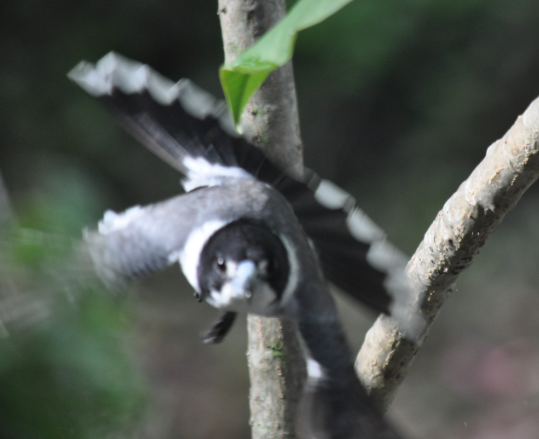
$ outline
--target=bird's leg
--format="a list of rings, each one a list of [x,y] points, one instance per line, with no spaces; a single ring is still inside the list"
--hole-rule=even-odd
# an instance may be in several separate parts
[[[228,332],[232,326],[236,318],[237,313],[229,311],[225,311],[220,314],[218,318],[209,330],[202,334],[202,338],[204,343],[209,344],[216,344],[221,342]]]

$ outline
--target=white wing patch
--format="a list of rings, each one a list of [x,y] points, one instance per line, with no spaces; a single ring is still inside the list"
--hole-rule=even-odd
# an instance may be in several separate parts
[[[316,361],[310,358],[308,359],[307,360],[307,373],[310,378],[318,379],[322,378],[324,374],[322,366]]]
[[[111,51],[94,65],[85,61],[81,62],[69,72],[68,77],[75,82],[90,94],[94,96],[110,95],[115,87],[127,94],[137,93],[147,90],[156,101],[164,105],[170,105],[174,100],[179,100],[182,106],[191,114],[199,119],[203,119],[209,114],[219,113],[219,121],[221,126],[227,134],[233,137],[239,136],[230,117],[226,111],[218,110],[219,101],[214,97],[185,78],[175,83],[164,77],[148,66],[122,56]],[[223,109],[227,106],[221,105]]]
[[[221,220],[212,220],[206,222],[202,225],[191,232],[184,246],[180,251],[172,253],[169,257],[169,262],[179,261],[183,272],[189,282],[197,292],[200,292],[198,282],[197,269],[200,255],[205,245],[213,234],[228,223]]]
[[[196,188],[206,186],[217,186],[222,185],[223,181],[229,178],[239,178],[252,179],[256,178],[246,171],[238,167],[228,167],[217,164],[211,164],[205,159],[201,157],[194,158],[190,157],[186,157],[183,161],[184,166],[188,169],[187,178],[181,182],[186,192],[188,192]]]
[[[325,207],[332,209],[336,209],[343,208],[350,199],[352,203],[353,201],[351,195],[333,183],[327,180],[321,180],[319,185],[314,194],[316,200]]]
[[[371,243],[371,242],[385,239],[385,234],[382,229],[375,224],[362,210],[356,207],[349,215],[347,219],[347,225],[349,230],[353,237],[362,242],[367,243]]]
[[[95,66],[86,62],[80,63],[67,75],[90,94],[96,96],[111,94],[114,87],[121,89],[124,93],[131,94],[147,90],[157,102],[167,105],[177,98],[182,87],[182,81],[174,83],[154,71],[148,66],[131,60],[115,53],[111,52],[101,59]]]
[[[407,259],[402,252],[386,240],[381,240],[372,242],[366,257],[370,265],[381,271],[387,272],[396,269],[402,269],[406,266]]]
[[[98,230],[100,234],[105,235],[124,228],[128,226],[135,219],[139,217],[144,213],[144,209],[138,205],[128,209],[124,212],[119,214],[113,211],[109,210],[106,211],[102,220],[98,224]]]
[[[425,320],[419,313],[419,302],[415,301],[405,271],[407,259],[405,255],[398,249],[390,243],[385,240],[373,242],[367,254],[367,260],[374,267],[386,273],[386,277],[384,281],[384,286],[393,298],[393,300],[389,307],[391,316],[399,322],[399,328],[406,332],[406,336],[411,339],[416,340],[420,337],[426,324]]]

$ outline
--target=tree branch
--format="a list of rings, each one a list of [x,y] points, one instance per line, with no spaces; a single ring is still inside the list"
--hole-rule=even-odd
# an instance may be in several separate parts
[[[252,435],[254,439],[271,438],[295,438],[295,426],[296,412],[305,376],[305,365],[296,333],[295,324],[291,321],[248,316],[248,359],[251,383],[250,400]],[[262,149],[273,162],[293,175],[301,176],[303,168],[302,153],[295,88],[291,62],[272,73],[250,101],[243,114],[241,124],[245,137]],[[230,62],[239,53],[254,44],[257,39],[284,17],[286,8],[284,0],[219,0],[219,9],[225,52],[225,61]]]
[[[391,319],[381,316],[370,330],[356,360],[356,370],[374,398],[381,406],[387,407],[392,400],[412,361],[426,337],[431,326],[445,300],[452,291],[459,276],[472,262],[489,237],[493,233],[508,211],[514,207],[524,192],[539,177],[539,99],[536,99],[516,122],[506,135],[488,148],[485,158],[446,203],[433,222],[408,265],[408,276],[417,301],[421,304],[421,311],[427,322],[427,327],[423,336],[416,345],[408,341],[396,329]]]

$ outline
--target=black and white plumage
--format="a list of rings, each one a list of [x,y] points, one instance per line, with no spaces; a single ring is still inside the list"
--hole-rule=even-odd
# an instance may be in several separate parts
[[[293,179],[277,168],[257,149],[236,133],[231,124],[225,105],[184,79],[174,84],[146,66],[111,53],[94,65],[82,62],[70,74],[71,79],[114,111],[126,128],[151,150],[187,177],[183,184],[187,193],[153,205],[132,208],[121,214],[107,211],[96,232],[86,232],[85,239],[98,273],[105,282],[115,285],[145,276],[177,262],[199,298],[220,309],[223,313],[205,338],[207,342],[219,342],[233,323],[236,312],[243,311],[268,316],[288,317],[295,320],[307,351],[309,380],[306,387],[301,425],[309,438],[394,438],[398,437],[372,406],[354,371],[350,353],[326,281],[326,277],[348,294],[378,311],[393,315],[412,338],[417,335],[418,319],[410,309],[404,273],[405,259],[386,241],[383,232],[356,207],[352,196],[307,170],[303,182]]]

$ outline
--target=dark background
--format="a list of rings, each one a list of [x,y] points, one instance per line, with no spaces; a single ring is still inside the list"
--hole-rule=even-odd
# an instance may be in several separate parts
[[[294,61],[306,165],[350,191],[361,206],[405,252],[412,254],[443,203],[481,160],[488,146],[503,135],[539,92],[539,3],[534,0],[382,0],[356,0],[329,20],[299,34]],[[154,202],[178,193],[180,175],[128,137],[102,108],[67,79],[66,73],[83,58],[93,62],[112,50],[148,64],[174,81],[184,76],[222,97],[217,72],[223,58],[216,2],[189,0],[90,1],[32,0],[6,0],[0,3],[0,168],[19,220],[26,226],[79,237],[82,227],[93,227],[106,209],[121,210],[133,205]],[[497,439],[530,439],[539,436],[539,298],[537,294],[539,190],[532,186],[460,280],[389,412],[394,421],[410,438]],[[133,328],[126,343],[133,348],[149,389],[150,408],[139,436],[147,438],[249,438],[244,318],[240,319],[229,339],[218,347],[201,345],[198,334],[209,325],[217,312],[195,302],[177,267],[142,284],[126,299]],[[373,315],[344,303],[342,307],[353,347],[358,348]]]

